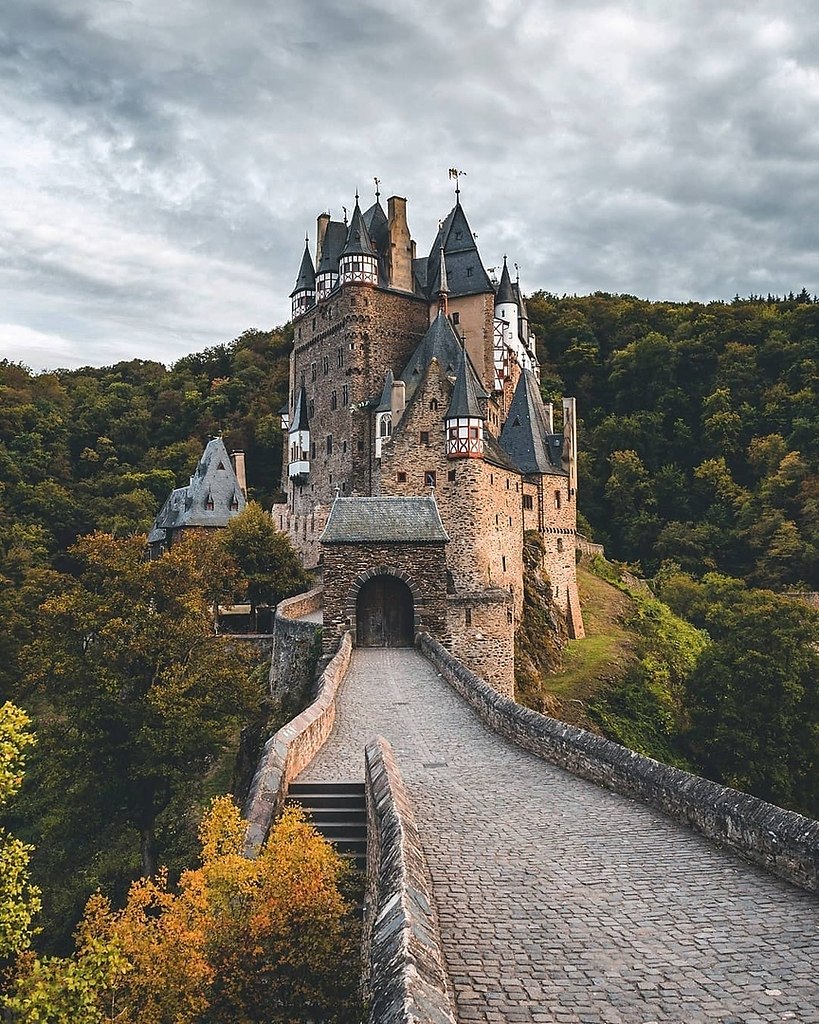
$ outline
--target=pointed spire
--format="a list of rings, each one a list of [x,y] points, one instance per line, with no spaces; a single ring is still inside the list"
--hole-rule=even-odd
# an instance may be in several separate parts
[[[309,242],[307,236],[305,236],[305,247],[299,271],[293,291],[290,297],[292,298],[296,293],[306,291],[315,291],[315,272],[313,263],[309,249]]]
[[[392,405],[392,392],[394,377],[392,370],[388,369],[385,375],[385,382],[380,401],[375,413],[382,413],[391,411]]]
[[[507,303],[517,303],[508,268],[506,255],[504,255],[503,269],[495,300],[495,306]]]
[[[470,373],[465,351],[462,347],[454,387],[445,419],[477,419],[484,420],[485,416],[479,403],[474,374]]]
[[[346,243],[341,256],[359,255],[375,257],[376,255],[360,209],[358,193],[356,191],[356,199],[355,206],[350,224]]]
[[[289,433],[304,432],[309,431],[306,389],[302,384],[297,398],[293,416],[290,427]]]

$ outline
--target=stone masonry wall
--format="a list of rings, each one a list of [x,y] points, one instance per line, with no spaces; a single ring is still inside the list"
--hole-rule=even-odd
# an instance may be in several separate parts
[[[317,698],[310,706],[280,729],[266,743],[252,782],[243,813],[247,826],[244,848],[245,856],[254,857],[266,837],[272,823],[284,804],[290,782],[310,763],[329,736],[335,720],[336,706],[335,697],[348,671],[352,649],[352,641],[349,633],[344,635],[338,650],[320,677]]]
[[[314,623],[302,621],[301,616],[321,610],[323,587],[318,587],[308,592],[283,601],[277,606],[274,620],[273,639],[269,679],[270,696],[278,697],[288,693],[305,692],[310,683],[316,634],[320,627]]]
[[[496,732],[547,761],[595,783],[650,805],[793,883],[811,891],[819,891],[819,823],[746,794],[658,762],[580,728],[547,717],[522,706],[499,693],[467,669],[430,636],[420,636],[419,649],[451,685],[470,703],[483,721]]]
[[[382,392],[386,368],[400,372],[427,328],[427,302],[412,295],[363,284],[347,284],[296,321],[291,382],[296,390],[304,383],[308,401],[311,450],[310,471],[305,483],[287,491],[291,513],[310,517],[316,504],[330,505],[337,486],[342,494],[371,494],[373,447],[371,442],[372,418],[370,410],[360,406]]]
[[[364,956],[364,987],[369,999],[369,1024],[455,1024],[454,1007],[433,902],[432,885],[410,800],[394,760],[391,745],[380,736],[365,748],[365,786],[368,818],[367,893],[363,940]]]
[[[510,589],[514,596],[515,614],[519,619],[522,609],[522,481],[520,475],[477,458],[447,459],[444,432],[444,418],[452,388],[436,361],[432,366],[408,406],[390,441],[383,446],[379,474],[379,493],[387,495],[417,495],[428,493],[427,473],[435,473],[435,494],[443,524],[450,538],[447,554],[447,563],[456,591],[473,591],[488,588]],[[428,436],[428,443],[421,440],[422,433]]]
[[[506,591],[496,589],[448,596],[448,637],[446,645],[457,659],[499,691],[510,698],[514,697],[514,633],[515,627],[512,596]]]
[[[329,507],[317,504],[310,515],[297,515],[290,512],[289,504],[281,503],[271,506],[271,516],[275,526],[282,532],[287,534],[293,547],[298,553],[306,569],[314,568],[318,565],[321,553],[320,538],[329,516]]]
[[[382,573],[399,577],[407,583],[413,595],[415,616],[415,632],[427,631],[443,639],[446,631],[446,563],[443,543],[414,545],[392,544],[329,544],[323,546],[324,583],[323,644],[325,653],[332,651],[342,635],[349,629],[355,634],[355,602],[360,584],[373,575]]]

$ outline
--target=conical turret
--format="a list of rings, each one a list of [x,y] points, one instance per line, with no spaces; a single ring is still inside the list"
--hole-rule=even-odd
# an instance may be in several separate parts
[[[292,300],[292,316],[296,318],[304,313],[315,304],[316,277],[313,262],[309,250],[309,242],[305,237],[305,248],[295,286],[290,296]]]
[[[468,457],[479,458],[483,457],[483,422],[485,418],[479,402],[474,373],[470,369],[465,352],[462,348],[454,387],[445,419],[448,458],[463,458]]]
[[[359,204],[358,194],[356,194],[356,202],[349,228],[346,243],[339,259],[339,271],[340,283],[359,282],[376,284],[378,280],[378,264],[376,251],[369,236]]]

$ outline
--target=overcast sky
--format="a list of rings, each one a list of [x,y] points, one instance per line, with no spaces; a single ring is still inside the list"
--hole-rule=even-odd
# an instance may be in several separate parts
[[[0,354],[37,368],[109,363],[135,357],[172,361],[185,353],[285,322],[306,229],[314,243],[316,213],[327,208],[338,218],[358,187],[369,205],[376,174],[384,196],[403,194],[419,252],[425,252],[453,199],[447,168],[463,168],[462,199],[487,267],[498,264],[504,252],[520,264],[523,290],[626,292],[650,298],[729,298],[738,293],[819,289],[819,18],[810,0],[651,0],[611,3],[592,0],[35,0],[3,0],[0,11]]]

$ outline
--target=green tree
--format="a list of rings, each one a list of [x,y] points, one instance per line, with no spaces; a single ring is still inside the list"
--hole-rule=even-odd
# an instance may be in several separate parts
[[[54,710],[54,732],[64,738],[52,755],[82,765],[90,775],[88,791],[107,802],[107,813],[139,832],[143,873],[150,875],[156,871],[155,819],[181,789],[196,782],[234,733],[241,718],[259,699],[257,687],[249,680],[250,654],[244,646],[215,636],[211,608],[214,600],[232,593],[237,574],[219,545],[205,535],[177,545],[157,560],[144,558],[144,537],[117,539],[98,533],[80,540],[70,551],[77,571],[61,592],[42,605],[40,632],[25,652],[30,679]],[[90,814],[92,809],[77,807],[74,814]]]
[[[762,590],[748,590],[739,582],[706,575],[697,595],[686,597],[693,617],[702,619],[713,640],[700,659],[687,684],[692,721],[690,736],[692,749],[708,775],[777,804],[814,816],[819,815],[819,789],[816,770],[819,765],[819,654],[817,648],[819,617],[805,604]]]
[[[272,519],[257,502],[250,502],[240,515],[231,519],[223,533],[222,542],[226,551],[238,566],[247,583],[247,593],[255,622],[258,605],[263,604],[274,606],[280,601],[306,588],[310,581],[287,536],[276,529]]]

